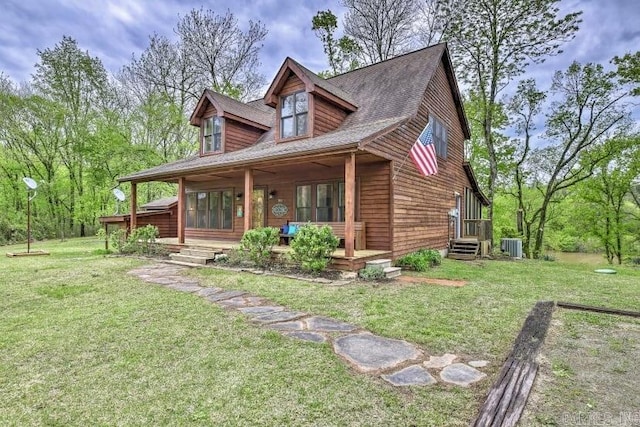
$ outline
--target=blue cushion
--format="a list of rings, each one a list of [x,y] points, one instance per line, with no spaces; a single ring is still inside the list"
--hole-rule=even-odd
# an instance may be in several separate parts
[[[289,227],[290,229],[289,225],[286,224],[282,226],[282,234],[289,234]]]
[[[288,233],[286,234],[294,234],[298,231],[298,227],[295,225],[289,225]]]

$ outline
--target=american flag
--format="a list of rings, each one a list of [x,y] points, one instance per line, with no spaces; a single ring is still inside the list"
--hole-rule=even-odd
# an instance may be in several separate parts
[[[433,138],[431,122],[429,122],[424,129],[410,150],[410,155],[419,171],[425,176],[437,174],[438,170],[435,148],[433,142]]]

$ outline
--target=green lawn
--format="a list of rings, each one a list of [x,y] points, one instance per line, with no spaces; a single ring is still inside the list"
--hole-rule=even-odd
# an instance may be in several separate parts
[[[438,425],[467,425],[484,398],[493,377],[467,389],[439,385],[425,388],[396,389],[376,377],[355,373],[334,355],[329,346],[297,341],[252,325],[238,312],[224,310],[198,297],[142,282],[126,272],[145,260],[92,254],[103,245],[95,239],[76,239],[68,241],[36,243],[33,248],[50,250],[51,257],[0,258],[0,425]],[[595,275],[592,267],[545,262],[486,262],[469,264],[446,261],[427,276],[471,281],[463,289],[414,284],[390,285],[355,284],[338,288],[287,279],[209,269],[189,270],[206,285],[249,291],[295,310],[327,315],[360,325],[382,336],[405,339],[419,344],[428,354],[452,353],[492,361],[488,374],[495,375],[531,306],[541,298],[637,310],[640,305],[640,269],[620,268],[618,275]],[[22,247],[3,247],[3,252],[19,251]]]

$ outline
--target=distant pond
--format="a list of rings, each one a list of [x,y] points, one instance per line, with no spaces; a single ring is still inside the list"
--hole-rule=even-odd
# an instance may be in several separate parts
[[[594,253],[566,252],[548,252],[548,254],[553,256],[557,261],[565,263],[582,264],[586,264],[596,266],[608,265],[606,258],[604,254]]]

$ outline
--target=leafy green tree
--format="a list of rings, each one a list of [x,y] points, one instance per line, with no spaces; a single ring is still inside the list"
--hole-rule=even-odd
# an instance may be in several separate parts
[[[631,83],[635,86],[632,90],[632,93],[637,96],[640,96],[640,51],[633,54],[629,53],[621,57],[615,56],[612,61],[617,67],[617,73],[623,84]]]
[[[480,99],[483,143],[486,147],[490,172],[487,193],[491,202],[497,189],[500,159],[495,140],[496,116],[499,111],[499,95],[515,78],[524,73],[529,62],[542,62],[549,56],[560,53],[561,44],[573,38],[578,28],[580,12],[561,15],[558,6],[560,0],[542,0],[538,1],[522,0],[441,0],[437,18],[448,23],[443,30],[445,40],[452,45],[452,54],[456,61],[459,75]],[[493,209],[489,208],[489,218],[493,220]]]
[[[347,36],[343,36],[336,40],[334,33],[338,27],[337,17],[329,10],[325,11],[319,11],[312,19],[312,28],[322,43],[329,63],[330,69],[321,73],[321,77],[326,78],[357,68],[359,65],[357,58],[360,49],[356,42]]]
[[[628,132],[629,116],[624,104],[627,93],[619,88],[612,73],[606,73],[601,65],[589,64],[583,65],[573,62],[566,71],[555,73],[550,93],[557,100],[552,102],[546,115],[544,144],[533,148],[531,140],[535,115],[541,110],[544,94],[537,89],[531,80],[520,85],[516,99],[512,104],[512,112],[520,114],[517,129],[523,137],[515,156],[518,205],[523,211],[533,238],[531,253],[534,258],[539,257],[543,248],[544,234],[552,205],[569,189],[590,177],[603,164],[620,155],[626,147],[613,137]],[[527,204],[524,199],[524,186],[534,188],[543,196],[539,203]]]

